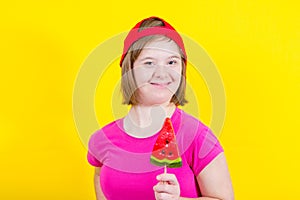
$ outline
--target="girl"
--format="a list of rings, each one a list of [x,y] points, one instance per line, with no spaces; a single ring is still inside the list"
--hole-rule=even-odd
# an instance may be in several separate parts
[[[97,200],[103,199],[114,200],[178,200],[191,199],[214,200],[218,199],[227,200],[234,200],[231,182],[223,150],[219,142],[208,127],[176,106],[185,104],[186,69],[187,57],[182,39],[172,26],[163,19],[156,17],[151,17],[141,21],[130,31],[125,40],[123,53],[120,63],[122,70],[121,88],[125,104],[131,105],[131,109],[126,116],[107,125],[92,135],[89,141],[88,162],[95,167],[95,174],[94,181]],[[163,168],[151,165],[150,157],[154,143],[166,117],[170,117],[173,125],[182,159],[182,168],[169,168],[167,173],[163,173]]]

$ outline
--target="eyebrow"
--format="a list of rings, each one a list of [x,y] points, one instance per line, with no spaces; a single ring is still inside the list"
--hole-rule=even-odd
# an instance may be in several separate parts
[[[174,56],[176,55],[168,57],[171,58],[173,58],[182,59],[178,56]]]
[[[143,58],[139,61],[145,61],[143,60],[151,59],[155,60],[155,58],[151,57],[146,57],[144,58]],[[168,59],[175,58],[180,59],[180,57],[178,56],[174,56],[176,55],[168,57]]]
[[[144,58],[143,58],[139,61],[143,61],[149,59],[155,59],[152,57],[146,57]]]

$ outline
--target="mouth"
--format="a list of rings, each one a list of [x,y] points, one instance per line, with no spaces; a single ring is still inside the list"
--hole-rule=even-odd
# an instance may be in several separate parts
[[[163,83],[157,82],[150,82],[151,85],[158,87],[163,87],[161,88],[166,87],[172,83],[170,82],[161,82]]]

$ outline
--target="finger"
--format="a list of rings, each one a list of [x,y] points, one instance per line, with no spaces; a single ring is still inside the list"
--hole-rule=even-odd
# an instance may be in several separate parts
[[[178,181],[175,175],[174,174],[170,174],[166,173],[168,174],[161,174],[156,177],[158,181],[162,181],[167,182],[172,185],[178,185]]]
[[[158,184],[153,187],[154,191],[158,193],[165,193],[172,194],[177,193],[177,187],[173,185],[165,184],[158,183]]]
[[[156,200],[163,200],[172,199],[172,195],[171,195],[167,193],[159,193],[155,192],[155,196]]]

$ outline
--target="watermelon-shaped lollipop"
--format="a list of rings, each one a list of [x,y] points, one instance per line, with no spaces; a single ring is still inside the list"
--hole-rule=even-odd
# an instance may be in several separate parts
[[[163,126],[158,135],[158,137],[153,148],[152,154],[150,160],[152,164],[159,166],[167,166],[171,168],[175,168],[183,166],[182,165],[182,161],[179,153],[178,146],[176,142],[176,139],[173,128],[170,118],[166,118],[166,119]]]

